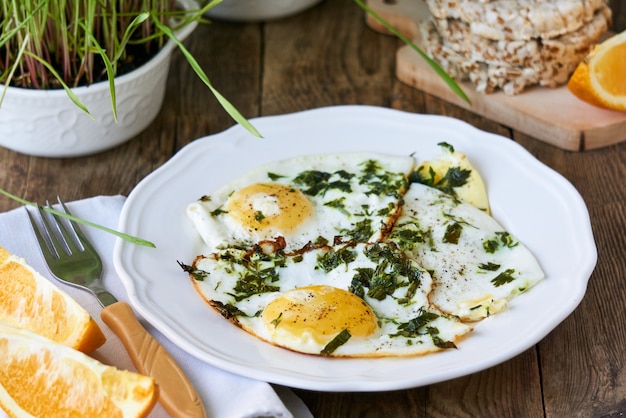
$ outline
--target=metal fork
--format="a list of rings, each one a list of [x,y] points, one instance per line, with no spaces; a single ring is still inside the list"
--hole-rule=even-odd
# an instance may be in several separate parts
[[[37,205],[39,223],[27,208],[26,210],[43,256],[50,271],[54,277],[63,282],[92,292],[103,306],[101,318],[115,333],[122,341],[139,372],[153,377],[158,384],[160,400],[163,406],[173,417],[206,417],[203,405],[193,386],[168,352],[145,329],[138,321],[131,308],[126,302],[119,301],[110,293],[103,288],[101,278],[103,269],[100,257],[78,225],[72,220],[73,216],[61,199],[57,198],[60,207],[70,219],[64,222],[60,215],[61,211],[53,208],[48,202],[45,208]]]
[[[27,211],[43,256],[50,271],[56,278],[66,283],[92,292],[104,308],[118,301],[115,297],[103,288],[101,278],[103,269],[101,260],[96,251],[83,233],[74,222],[70,222],[67,227],[59,220],[57,215],[46,216],[42,208],[38,206],[39,216],[43,227],[41,231],[36,226],[36,222],[31,213]],[[59,198],[59,203],[66,214],[71,215],[65,204]]]

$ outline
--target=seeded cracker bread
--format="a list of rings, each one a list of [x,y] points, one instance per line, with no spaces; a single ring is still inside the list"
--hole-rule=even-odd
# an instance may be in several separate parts
[[[463,80],[469,79],[476,87],[477,92],[490,93],[499,88],[506,94],[518,94],[528,86],[537,85],[548,87],[555,87],[565,83],[577,65],[593,47],[602,33],[607,30],[610,22],[610,10],[605,6],[599,10],[591,21],[576,31],[550,40],[524,42],[520,41],[490,41],[473,36],[463,40],[463,32],[469,37],[467,26],[460,22],[438,21],[446,38],[441,35],[433,21],[426,21],[421,24],[420,29],[426,53],[438,62],[452,77]]]
[[[541,39],[502,41],[496,41],[475,35],[471,33],[470,25],[458,19],[434,19],[434,23],[441,38],[446,45],[467,58],[489,64],[507,64],[513,66],[540,68],[542,62],[559,61],[567,62],[579,59],[592,49],[602,34],[608,29],[611,19],[611,9],[606,6],[599,10],[591,21],[574,31],[555,38],[540,40]]]
[[[579,29],[584,25],[591,21],[598,10],[606,5],[607,0],[457,0],[425,0],[433,16],[437,19],[459,19],[469,24],[471,32],[475,35],[494,40],[529,40],[535,38],[550,39]]]

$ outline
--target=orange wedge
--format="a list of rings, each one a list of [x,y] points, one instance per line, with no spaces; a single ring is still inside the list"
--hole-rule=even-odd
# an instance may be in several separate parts
[[[614,110],[626,111],[626,31],[611,37],[599,44],[595,48],[578,66],[572,75],[568,83],[568,88],[575,96],[588,103],[596,106]]]
[[[93,318],[72,298],[28,265],[24,259],[11,254],[5,249],[0,246],[0,320],[11,325],[28,330],[86,353],[93,351],[105,342],[105,336]]]
[[[37,416],[51,418],[82,417],[146,417],[158,399],[158,389],[153,378],[105,365],[83,353],[28,331],[0,323],[0,406],[10,417],[17,418]]]

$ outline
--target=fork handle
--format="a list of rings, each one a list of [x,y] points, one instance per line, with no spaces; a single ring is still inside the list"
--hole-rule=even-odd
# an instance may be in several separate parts
[[[164,408],[175,418],[206,418],[206,414],[200,398],[192,384],[169,353],[146,330],[139,322],[128,303],[121,301],[105,307],[101,313],[101,318],[114,333],[119,337],[126,348],[134,365],[140,373],[153,377],[159,386],[159,399]]]

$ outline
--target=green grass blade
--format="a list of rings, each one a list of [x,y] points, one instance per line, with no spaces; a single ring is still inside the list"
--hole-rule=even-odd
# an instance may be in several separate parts
[[[72,102],[84,112],[92,119],[95,120],[95,119],[91,114],[84,103],[77,97],[62,79],[62,78],[52,66],[47,62],[41,58],[36,55],[26,51],[25,54],[30,56],[39,62],[47,68],[50,72],[59,82],[62,86],[65,91]]]
[[[207,76],[198,63],[188,50],[184,46],[180,40],[178,40],[170,28],[158,21],[158,19],[153,19],[155,25],[175,43],[181,51],[196,74],[209,88],[225,111],[239,124],[255,136],[262,137],[260,133],[230,102],[214,88]]]
[[[98,229],[116,236],[131,243],[152,248],[156,248],[155,244],[149,241],[123,233],[112,229],[86,220],[46,206],[41,206],[36,203],[28,201],[12,194],[0,188],[0,194],[10,198],[24,205],[36,207],[39,207],[43,210],[87,226]]]
[[[106,51],[102,48],[93,34],[84,28],[86,33],[92,41],[92,46],[95,50],[100,56],[105,66],[108,81],[111,100],[111,104],[113,116],[116,123],[118,123],[116,97],[115,81],[116,71],[111,61],[107,55]]]
[[[29,35],[27,34],[24,39],[16,57],[15,61],[11,68],[4,85],[2,93],[0,97],[0,107],[4,100],[7,91],[13,76],[15,72],[24,53],[24,51],[29,39]]]
[[[115,62],[117,62],[123,53],[135,29],[141,25],[145,21],[151,16],[148,12],[142,12],[134,18],[132,22],[128,25],[118,46],[118,51],[114,59]]]

